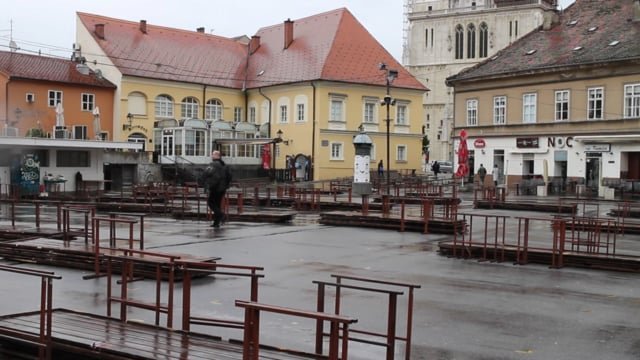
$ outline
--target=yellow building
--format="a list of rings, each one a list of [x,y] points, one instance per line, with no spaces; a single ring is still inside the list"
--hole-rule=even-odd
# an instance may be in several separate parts
[[[106,78],[118,85],[114,107],[114,136],[144,143],[156,162],[163,164],[204,164],[209,162],[208,153],[215,147],[222,148],[226,160],[247,177],[255,177],[268,168],[291,169],[282,173],[299,180],[323,179],[353,176],[354,148],[351,141],[361,125],[374,140],[371,162],[383,160],[387,169],[387,132],[389,136],[390,170],[420,169],[422,158],[422,96],[427,89],[404,69],[345,8],[260,29],[252,38],[230,39],[204,33],[203,27],[191,32],[147,24],[145,20],[134,22],[78,12],[77,45],[90,66],[100,70]],[[389,106],[381,105],[388,93]]]
[[[455,136],[464,128],[469,136],[467,143],[470,153],[472,173],[482,164],[488,169],[497,167],[500,181],[513,188],[518,186],[540,194],[553,193],[562,194],[584,190],[602,196],[612,196],[612,188],[628,187],[624,191],[634,191],[634,183],[640,176],[640,65],[640,1],[622,0],[578,1],[564,11],[556,22],[529,34],[489,59],[448,79],[448,85],[455,87]],[[454,150],[461,141],[456,138]]]

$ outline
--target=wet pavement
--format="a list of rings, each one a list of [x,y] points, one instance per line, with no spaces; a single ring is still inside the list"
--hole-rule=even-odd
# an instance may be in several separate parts
[[[450,239],[448,235],[406,233],[384,230],[317,225],[315,214],[300,214],[292,224],[282,225],[232,222],[213,230],[206,221],[176,220],[163,217],[148,217],[145,221],[146,250],[221,257],[223,263],[263,266],[265,278],[260,280],[260,303],[315,310],[316,290],[313,280],[331,281],[330,274],[345,274],[398,281],[420,285],[415,294],[412,359],[460,360],[509,359],[571,360],[576,359],[640,359],[640,278],[639,274],[569,268],[553,269],[540,265],[518,265],[447,258],[437,254],[437,241]],[[220,276],[194,280],[192,314],[240,320],[244,315],[234,304],[235,299],[248,299],[250,282],[245,278]],[[54,306],[106,315],[106,278],[83,280],[81,271],[24,264],[32,268],[53,270],[64,278],[54,283]],[[262,339],[264,343],[311,351],[314,343],[313,335],[314,323],[302,319],[264,314],[261,321]],[[386,328],[386,299],[378,294],[344,291],[343,313],[360,319],[354,328],[384,332]],[[38,306],[39,281],[0,271],[1,314],[35,310]],[[350,342],[350,359],[384,359],[384,350],[380,347]],[[152,299],[155,282],[148,280],[131,284],[130,295],[135,298]],[[228,338],[241,339],[240,331],[215,328],[193,328],[200,331]],[[132,310],[128,318],[153,323],[153,315],[143,310]],[[404,358],[404,343],[397,342],[396,359]],[[631,244],[640,243],[640,238],[625,234],[625,241]],[[406,314],[406,296],[399,300],[400,314]],[[404,315],[400,315],[398,335],[404,335]]]

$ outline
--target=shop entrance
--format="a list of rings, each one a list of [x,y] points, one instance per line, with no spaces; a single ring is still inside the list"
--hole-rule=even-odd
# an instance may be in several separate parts
[[[586,187],[591,191],[597,193],[598,191],[602,176],[601,171],[601,167],[602,153],[586,153]]]

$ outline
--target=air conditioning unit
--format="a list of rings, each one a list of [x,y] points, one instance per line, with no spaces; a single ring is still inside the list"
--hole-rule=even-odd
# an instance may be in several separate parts
[[[35,95],[32,93],[26,93],[26,102],[29,103],[33,103],[35,100]]]
[[[68,138],[68,134],[66,126],[54,126],[54,129],[53,134],[55,139],[66,139]]]

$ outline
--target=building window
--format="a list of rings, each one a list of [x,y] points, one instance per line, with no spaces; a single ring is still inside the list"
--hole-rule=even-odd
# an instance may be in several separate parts
[[[604,92],[604,88],[601,87],[597,88],[588,88],[588,107],[587,112],[588,120],[599,120],[603,119],[603,110]]]
[[[640,84],[633,84],[629,85],[625,85],[624,90],[624,109],[625,107],[624,116],[626,118],[636,118],[640,117]]]
[[[155,100],[155,116],[158,117],[173,118],[173,101],[171,97],[167,95],[158,95]]]
[[[90,167],[90,157],[88,151],[64,150],[56,150],[56,163],[57,167]]]
[[[431,35],[431,48],[433,48],[434,44],[434,30],[433,27],[430,31]]]
[[[242,122],[243,120],[243,116],[242,107],[234,107],[234,122]]]
[[[399,104],[397,105],[396,114],[396,125],[409,125],[408,112],[408,108],[406,104]]]
[[[555,121],[564,121],[569,119],[569,98],[570,92],[567,90],[555,91]]]
[[[49,90],[48,93],[48,106],[51,107],[56,107],[58,103],[62,103],[63,99],[63,95],[62,91]]]
[[[212,100],[208,100],[205,106],[205,119],[208,120],[218,120],[222,119],[222,115],[223,105],[221,101],[217,99],[210,99]]]
[[[472,99],[471,100],[467,100],[467,125],[470,126],[476,126],[478,125],[477,121],[478,121],[477,117],[478,105],[478,100]]]
[[[193,97],[187,97],[182,100],[181,107],[181,119],[194,119],[198,118],[198,100]]]
[[[479,56],[480,58],[484,58],[488,56],[488,28],[487,24],[483,22],[480,26],[479,35]]]
[[[493,121],[494,125],[506,125],[506,103],[507,99],[506,96],[494,96],[494,102]]]
[[[255,106],[251,106],[250,108],[249,106],[249,115],[248,122],[254,124],[256,123],[256,108]]]
[[[461,24],[456,26],[455,37],[455,59],[462,59],[464,55],[464,30]]]
[[[305,120],[305,104],[302,104],[300,103],[296,105],[297,109],[296,113],[297,115],[296,121],[299,122],[304,122]]]
[[[330,160],[342,160],[344,159],[343,148],[343,143],[339,142],[332,142],[330,147],[331,151]]]
[[[365,100],[363,112],[363,122],[366,123],[377,123],[376,112],[377,106],[377,102],[374,102],[374,100],[370,99],[366,100]]]
[[[467,58],[475,58],[476,35],[475,25],[473,24],[469,24],[467,28]]]
[[[429,47],[429,29],[425,29],[425,48]]]
[[[344,122],[344,102],[345,102],[344,98],[338,97],[332,97],[330,101],[330,117],[329,121],[340,122]]]
[[[88,139],[88,130],[86,125],[74,125],[73,128],[73,139]]]
[[[407,149],[406,145],[398,145],[396,149],[396,160],[399,161],[407,161]]]
[[[288,123],[288,109],[286,105],[280,105],[279,120],[280,123]]]
[[[95,105],[95,94],[83,93],[81,95],[81,110],[84,111],[91,111],[94,109]]]
[[[523,94],[523,123],[536,123],[536,118],[537,94]]]

